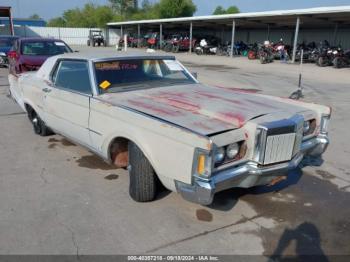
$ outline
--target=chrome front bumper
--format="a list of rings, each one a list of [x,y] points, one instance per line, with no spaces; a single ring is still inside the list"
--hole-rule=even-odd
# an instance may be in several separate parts
[[[328,135],[319,135],[318,137],[305,141],[301,145],[301,150],[291,161],[273,165],[265,166],[259,166],[256,162],[250,161],[238,166],[224,170],[214,174],[213,175],[210,180],[204,180],[196,177],[194,180],[192,185],[183,183],[179,181],[175,182],[177,190],[182,196],[186,200],[204,205],[208,205],[212,203],[213,199],[215,193],[234,187],[247,188],[255,186],[268,184],[273,180],[281,176],[285,176],[289,171],[297,168],[305,156],[319,156],[326,151],[329,143]]]

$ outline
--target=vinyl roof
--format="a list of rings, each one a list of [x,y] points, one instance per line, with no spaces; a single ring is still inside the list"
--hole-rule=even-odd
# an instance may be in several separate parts
[[[155,53],[147,53],[143,51],[132,51],[128,52],[118,51],[111,51],[105,50],[107,51],[95,52],[90,52],[86,51],[80,52],[67,53],[60,55],[56,56],[59,58],[72,59],[83,59],[95,61],[104,60],[109,60],[125,58],[125,59],[132,58],[138,58],[142,59],[147,58],[163,58],[174,59],[176,58],[172,55],[163,55]]]
[[[282,10],[263,12],[254,12],[233,14],[221,15],[200,16],[176,18],[132,21],[114,22],[106,24],[111,27],[143,24],[147,25],[172,24],[182,25],[191,22],[202,25],[213,26],[217,25],[230,26],[232,25],[232,20],[235,19],[237,26],[248,27],[262,27],[267,25],[285,27],[294,26],[296,17],[301,16],[301,23],[310,26],[315,26],[319,27],[331,25],[331,24],[350,25],[350,6],[335,6],[333,7],[323,7],[303,9],[286,10]]]

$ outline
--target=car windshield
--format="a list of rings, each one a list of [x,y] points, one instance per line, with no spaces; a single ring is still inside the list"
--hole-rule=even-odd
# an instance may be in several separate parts
[[[57,55],[59,54],[72,52],[72,51],[64,42],[58,41],[32,41],[30,42],[23,42],[22,45],[22,54],[24,55],[41,56],[39,55],[46,56],[50,56]]]
[[[196,82],[176,60],[162,59],[129,59],[127,60],[120,60],[100,62],[95,62],[95,71],[97,83],[101,93],[111,93],[128,91],[140,89],[145,89],[162,87],[176,85],[192,84]]]
[[[13,42],[16,40],[13,38],[0,38],[0,47],[9,47],[13,45]]]

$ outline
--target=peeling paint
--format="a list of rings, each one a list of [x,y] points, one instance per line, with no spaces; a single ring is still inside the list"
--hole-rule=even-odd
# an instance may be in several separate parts
[[[245,91],[229,88],[220,88],[210,87],[199,84],[183,85],[140,90],[129,92],[105,94],[101,99],[114,105],[124,106],[164,120],[194,131],[199,134],[206,135],[225,131],[242,127],[247,121],[260,115],[283,111],[294,112],[300,112],[300,107],[294,107],[289,104],[273,100],[263,96],[257,96]]]

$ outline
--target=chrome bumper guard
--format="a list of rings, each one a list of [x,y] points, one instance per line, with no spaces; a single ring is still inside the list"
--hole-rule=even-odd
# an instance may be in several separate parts
[[[297,168],[305,156],[319,156],[326,151],[329,143],[328,135],[319,135],[319,136],[303,142],[299,153],[290,161],[278,164],[266,166],[260,166],[251,160],[239,166],[221,171],[212,175],[210,181],[195,177],[192,185],[183,183],[179,181],[174,182],[178,191],[182,196],[186,200],[204,205],[211,205],[215,193],[234,187],[247,188],[255,186],[269,184],[274,179],[280,176],[284,176],[291,170]]]

